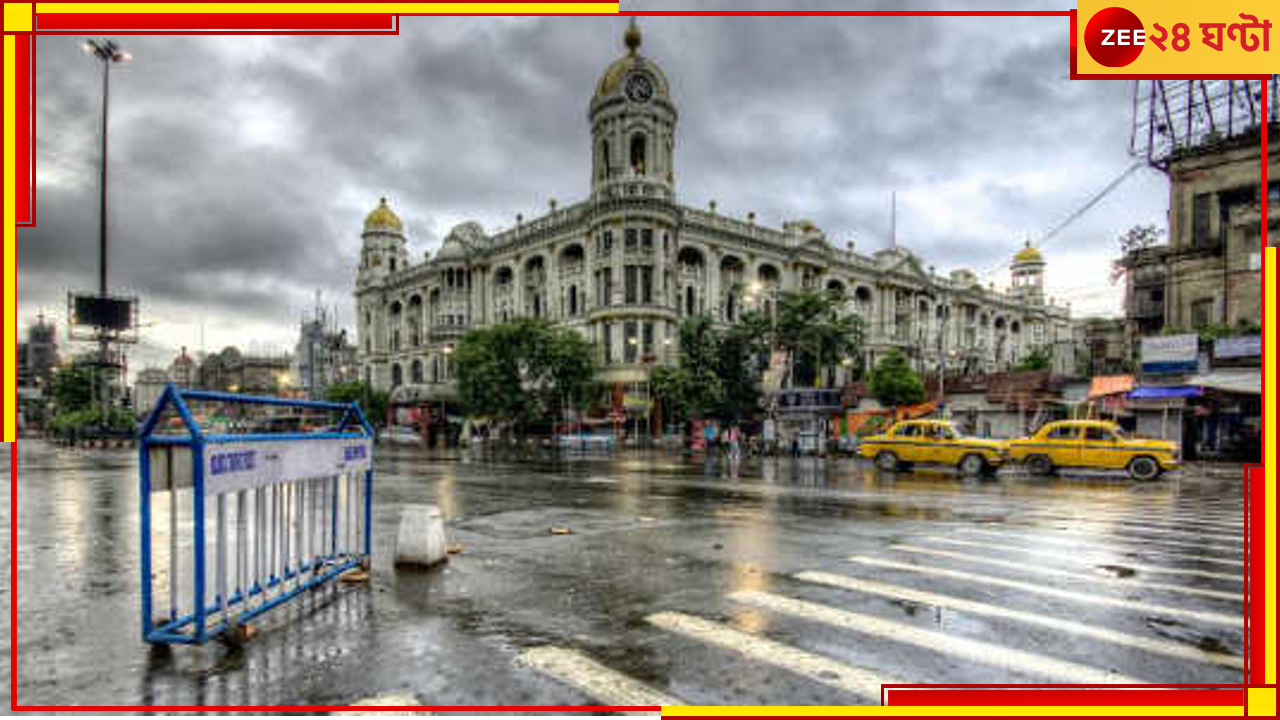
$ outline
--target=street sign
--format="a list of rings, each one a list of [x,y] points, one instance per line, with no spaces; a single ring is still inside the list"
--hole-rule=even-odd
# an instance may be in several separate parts
[[[1148,337],[1142,339],[1142,373],[1147,374],[1170,374],[1196,372],[1198,368],[1199,338],[1198,334],[1184,334],[1180,335]]]

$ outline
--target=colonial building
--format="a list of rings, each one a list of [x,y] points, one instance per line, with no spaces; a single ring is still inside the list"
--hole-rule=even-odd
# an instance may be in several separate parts
[[[1158,166],[1167,173],[1170,181],[1169,244],[1132,250],[1119,261],[1127,280],[1125,310],[1129,342],[1136,346],[1141,337],[1179,331],[1197,331],[1215,327],[1259,331],[1261,320],[1261,266],[1262,188],[1260,180],[1260,127],[1228,137],[1214,137],[1182,148]],[[1266,189],[1268,238],[1280,236],[1280,181],[1270,181]],[[1268,123],[1268,178],[1280,176],[1280,123]]]
[[[551,201],[548,213],[532,219],[517,215],[515,227],[491,234],[472,221],[454,227],[433,257],[412,258],[402,222],[384,199],[365,219],[356,291],[360,376],[381,389],[397,389],[420,400],[449,398],[455,373],[450,354],[457,340],[468,328],[524,317],[542,318],[581,331],[598,347],[604,380],[642,393],[652,364],[675,361],[678,323],[703,312],[722,322],[733,322],[748,307],[773,313],[778,293],[805,288],[842,292],[847,311],[865,319],[867,366],[892,348],[906,352],[921,371],[935,369],[945,357],[948,368],[978,372],[1005,369],[1038,345],[1052,347],[1055,372],[1069,375],[1075,368],[1068,308],[1046,301],[1043,290],[1045,263],[1039,251],[1027,245],[1012,259],[1012,288],[1002,292],[967,269],[940,274],[902,246],[861,255],[850,242],[838,248],[812,220],[786,221],[779,230],[757,223],[754,212],[741,219],[678,202],[675,163],[677,109],[669,80],[657,64],[640,53],[641,35],[633,23],[625,35],[626,54],[607,66],[587,106],[591,146],[590,193],[584,200],[563,206]]]

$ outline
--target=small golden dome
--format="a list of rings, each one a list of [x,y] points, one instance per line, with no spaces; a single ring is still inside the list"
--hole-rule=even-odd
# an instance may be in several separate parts
[[[1027,241],[1023,249],[1014,255],[1014,263],[1044,263],[1042,254]]]
[[[403,232],[403,224],[399,217],[389,208],[386,198],[382,196],[379,206],[367,215],[364,222],[364,228],[366,232],[378,230],[387,230],[399,233]]]

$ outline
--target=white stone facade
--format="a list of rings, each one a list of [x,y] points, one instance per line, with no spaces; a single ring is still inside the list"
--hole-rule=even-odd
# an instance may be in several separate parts
[[[577,329],[597,345],[604,381],[642,386],[653,364],[675,362],[677,325],[690,314],[705,313],[729,323],[750,306],[772,313],[777,292],[834,287],[844,291],[847,311],[865,319],[867,367],[892,347],[904,351],[923,372],[937,368],[941,350],[951,370],[990,371],[1005,369],[1038,345],[1052,346],[1055,372],[1070,374],[1075,367],[1068,308],[1045,303],[1042,290],[1044,263],[1037,251],[1025,247],[1012,264],[1016,287],[1002,293],[963,269],[941,277],[901,246],[867,255],[834,247],[811,221],[793,221],[776,230],[757,224],[753,215],[740,219],[682,205],[676,199],[674,161],[676,110],[665,74],[637,51],[641,40],[634,27],[627,33],[628,54],[609,65],[588,106],[592,145],[591,192],[587,199],[517,223],[515,227],[490,235],[474,222],[453,229],[433,258],[410,262],[401,220],[383,203],[366,218],[356,290],[360,376],[382,389],[413,387],[420,398],[450,397],[455,371],[449,357],[458,338],[469,328],[532,316]]]

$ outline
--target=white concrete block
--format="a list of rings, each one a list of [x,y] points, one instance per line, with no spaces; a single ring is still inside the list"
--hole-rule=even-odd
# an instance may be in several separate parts
[[[447,553],[447,543],[442,513],[436,505],[406,505],[402,510],[397,535],[395,558],[395,565],[408,565],[429,566],[445,560]]]

